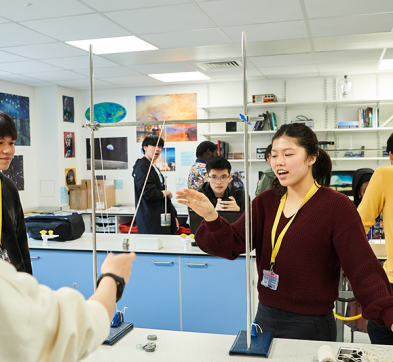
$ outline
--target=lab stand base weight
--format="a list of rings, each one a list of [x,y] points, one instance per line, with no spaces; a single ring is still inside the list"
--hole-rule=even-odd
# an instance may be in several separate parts
[[[270,350],[272,339],[273,341],[273,333],[271,332],[258,333],[258,336],[254,337],[251,337],[251,347],[247,349],[247,331],[242,330],[238,334],[229,352],[229,355],[245,355],[266,357],[267,359]]]

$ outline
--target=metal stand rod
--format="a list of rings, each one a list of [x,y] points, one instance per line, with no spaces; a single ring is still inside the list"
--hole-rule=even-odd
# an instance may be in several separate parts
[[[93,260],[93,284],[94,292],[96,291],[97,277],[97,259],[96,236],[96,227],[95,192],[95,154],[94,131],[94,127],[91,127],[91,135],[90,139],[91,147],[91,175],[92,207],[92,238]],[[94,121],[94,97],[93,90],[94,86],[93,81],[94,81],[93,70],[93,47],[90,43],[90,94],[91,98],[90,103],[90,123],[92,124]]]
[[[246,267],[247,299],[247,348],[251,349],[251,300],[250,295],[251,291],[250,284],[250,274],[251,270],[250,265],[250,219],[249,196],[249,183],[248,160],[248,126],[247,103],[247,86],[246,63],[246,45],[245,32],[242,32],[242,52],[243,74],[243,110],[246,121],[244,124],[244,161],[245,171],[245,229],[246,259]]]

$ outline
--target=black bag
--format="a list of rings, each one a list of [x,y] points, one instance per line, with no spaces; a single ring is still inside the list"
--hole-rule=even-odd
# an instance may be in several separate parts
[[[63,216],[59,215],[42,215],[32,216],[25,218],[26,227],[29,237],[35,239],[42,240],[40,232],[42,230],[53,230],[53,235],[58,235],[60,236],[49,240],[58,241],[65,241],[77,239],[84,233],[85,227],[83,219],[81,215],[77,213],[71,213],[73,214]]]

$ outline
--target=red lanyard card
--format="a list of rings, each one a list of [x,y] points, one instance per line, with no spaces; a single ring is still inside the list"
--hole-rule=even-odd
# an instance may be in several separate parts
[[[262,285],[269,288],[273,290],[277,290],[278,286],[279,279],[279,275],[276,274],[272,271],[267,270],[263,270],[263,278],[261,282]]]

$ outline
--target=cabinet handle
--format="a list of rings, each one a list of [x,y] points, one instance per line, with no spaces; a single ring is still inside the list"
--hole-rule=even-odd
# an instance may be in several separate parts
[[[207,266],[207,263],[202,264],[192,263],[186,263],[187,266],[198,266],[202,267]]]
[[[173,262],[160,262],[154,261],[152,262],[156,265],[172,265],[175,263]]]
[[[36,257],[30,257],[30,259],[37,259],[37,260],[41,258],[42,257],[38,256]]]

